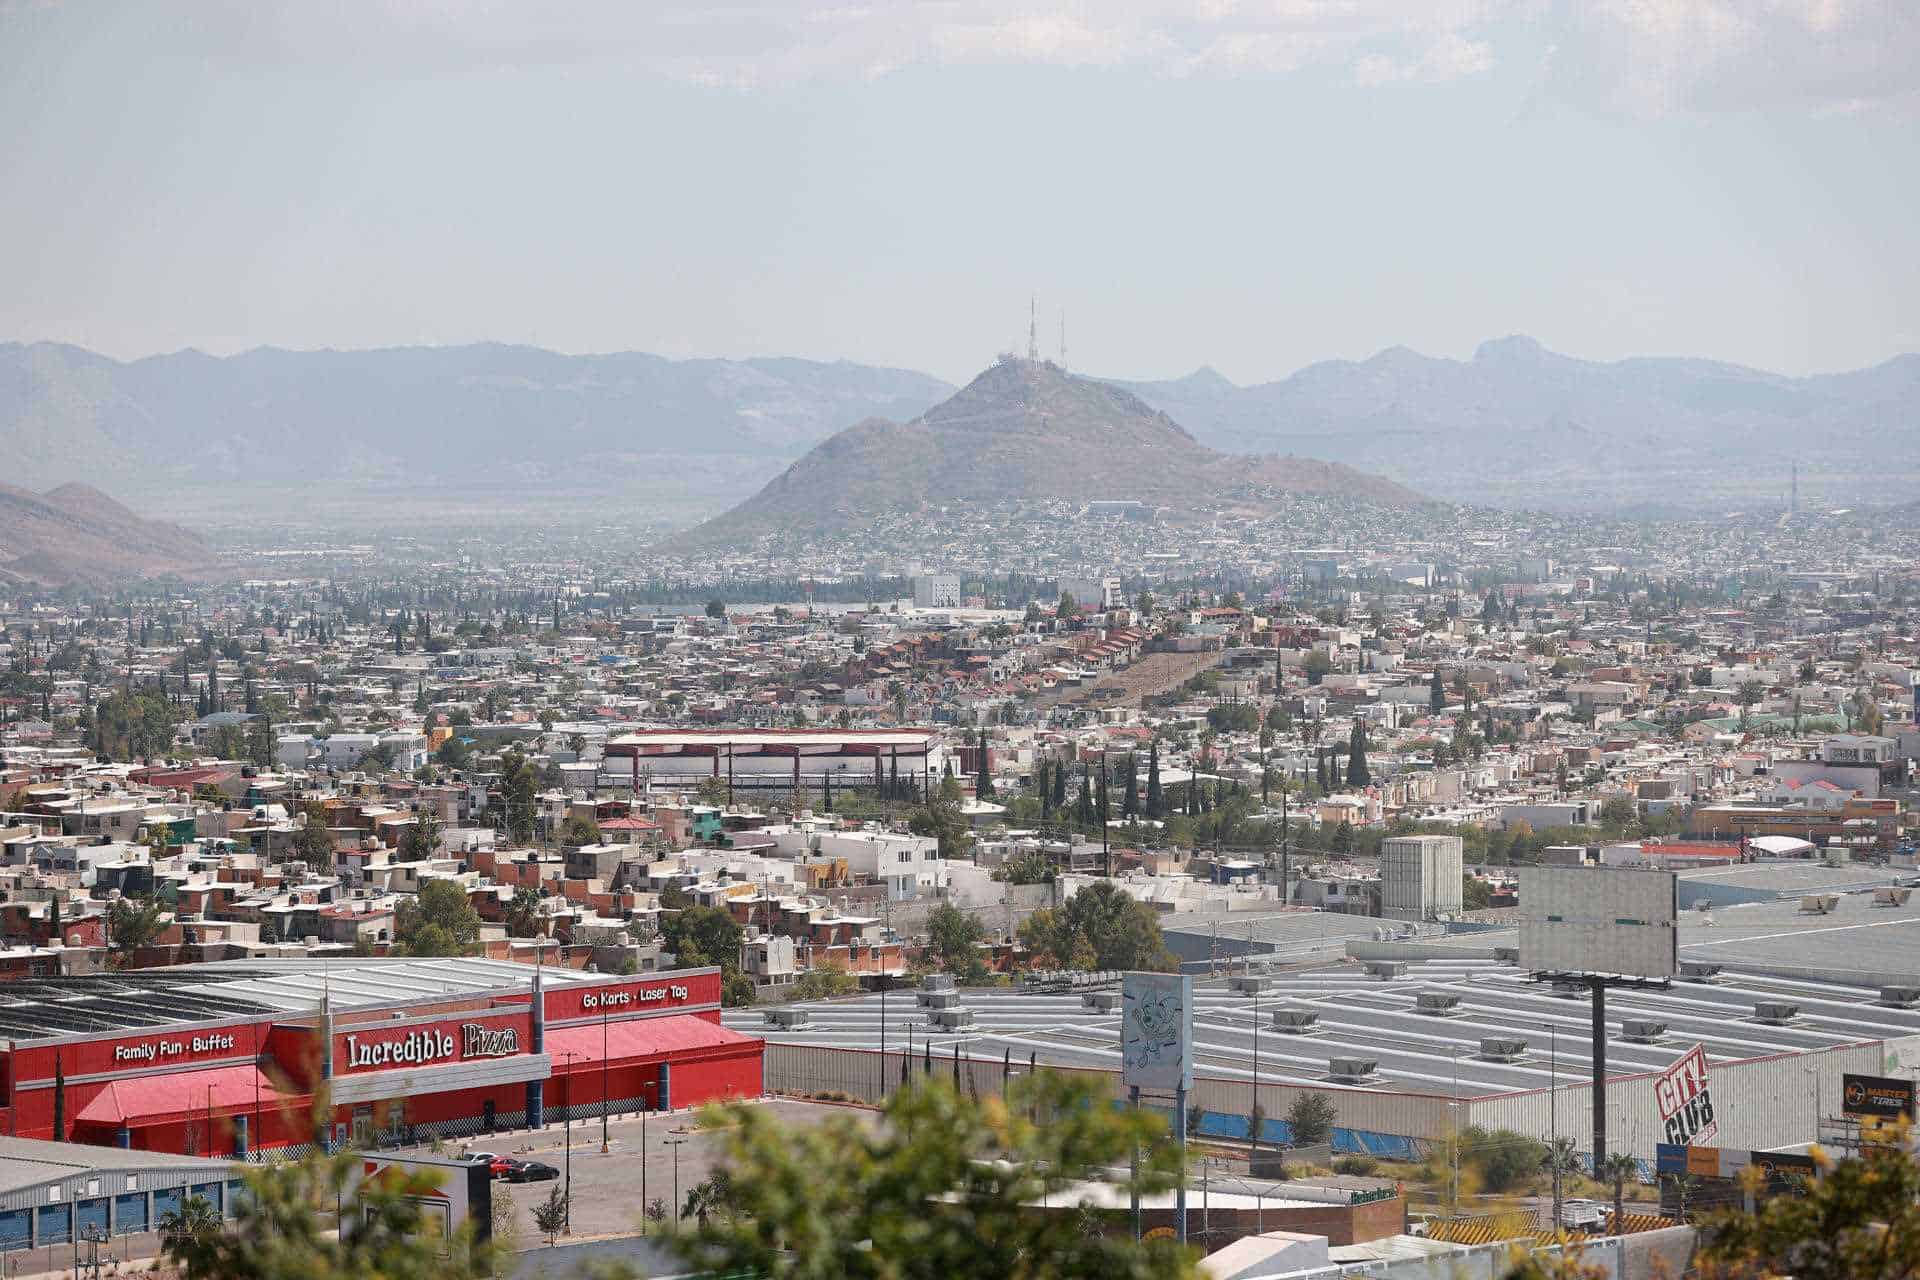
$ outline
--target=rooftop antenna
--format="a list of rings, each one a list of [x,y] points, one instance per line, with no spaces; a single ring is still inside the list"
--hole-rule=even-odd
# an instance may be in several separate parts
[[[1027,357],[1031,362],[1039,359],[1037,339],[1037,296],[1030,296],[1030,315],[1029,338]]]
[[[1067,348],[1066,328],[1064,308],[1061,309],[1059,323],[1059,364],[1063,372],[1067,369]]]

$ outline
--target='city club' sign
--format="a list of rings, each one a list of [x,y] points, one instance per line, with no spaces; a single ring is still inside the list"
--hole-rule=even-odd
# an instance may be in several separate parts
[[[517,1030],[513,1028],[493,1028],[470,1022],[461,1026],[459,1042],[448,1030],[430,1029],[410,1032],[404,1038],[367,1043],[352,1035],[346,1036],[347,1068],[418,1065],[460,1058],[509,1056],[520,1052]]]
[[[618,990],[599,992],[588,992],[582,996],[581,1005],[582,1010],[604,1009],[622,1007],[638,1002],[643,1004],[668,1000],[683,1001],[689,998],[690,992],[688,987],[676,983],[634,991]]]
[[[217,1033],[176,1040],[161,1040],[132,1045],[115,1045],[113,1059],[117,1062],[151,1062],[172,1057],[229,1050],[235,1047],[236,1039],[233,1035]]]

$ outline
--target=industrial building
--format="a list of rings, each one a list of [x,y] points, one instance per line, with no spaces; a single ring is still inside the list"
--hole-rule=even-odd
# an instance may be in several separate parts
[[[607,742],[601,776],[607,783],[641,790],[649,783],[669,786],[695,784],[710,778],[730,781],[736,787],[789,790],[873,786],[897,777],[918,786],[943,774],[949,755],[936,730],[910,728],[878,730],[816,728],[764,730],[643,730],[614,737]]]
[[[592,975],[472,958],[389,960],[250,960],[77,978],[20,981],[0,988],[0,1036],[6,1037],[0,1108],[9,1134],[181,1154],[248,1157],[264,1149],[302,1149],[312,1143],[370,1145],[383,1138],[455,1137],[598,1115],[603,1104],[613,1111],[667,1109],[762,1092],[760,1039],[719,1026],[720,973],[712,968],[632,976]],[[332,1103],[327,1114],[314,1112],[322,1095]]]
[[[1463,840],[1458,836],[1416,835],[1386,838],[1382,843],[1379,858],[1381,877],[1381,915],[1387,919],[1421,921],[1459,913],[1463,908],[1464,874]]]
[[[0,1137],[0,1252],[155,1231],[163,1218],[192,1197],[200,1197],[218,1214],[231,1214],[241,1187],[242,1167],[229,1161],[152,1152],[138,1152],[13,1137]]]
[[[1511,930],[1448,933],[1426,927],[1416,939],[1349,939],[1345,962],[1262,970],[1258,953],[1195,985],[1195,1093],[1203,1134],[1244,1138],[1256,1095],[1270,1141],[1289,1138],[1283,1117],[1302,1091],[1323,1092],[1337,1107],[1336,1149],[1410,1158],[1469,1125],[1568,1139],[1590,1154],[1590,1008],[1585,987],[1536,981],[1514,963]],[[1815,1141],[1839,1116],[1843,1073],[1911,1075],[1920,1062],[1920,909],[1853,894],[1816,922],[1787,902],[1681,914],[1682,976],[1667,989],[1617,989],[1607,999],[1609,1146],[1635,1154],[1649,1178],[1664,1129],[1654,1095],[1655,1077],[1697,1044],[1705,1046],[1722,1145],[1763,1150]],[[918,1071],[950,1073],[983,1093],[1035,1065],[1091,1074],[1118,1093],[1118,982],[1075,988],[877,993],[787,1008],[773,1027],[755,1010],[728,1011],[725,1025],[766,1035],[769,1088],[805,1092],[835,1090],[872,1100]],[[1285,916],[1269,916],[1267,933],[1279,936]],[[1222,937],[1252,926],[1222,921]]]

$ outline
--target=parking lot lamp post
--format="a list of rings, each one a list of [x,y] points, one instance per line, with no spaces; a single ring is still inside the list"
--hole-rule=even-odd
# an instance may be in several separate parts
[[[689,1140],[683,1137],[669,1138],[666,1143],[672,1150],[673,1159],[672,1163],[673,1195],[672,1218],[672,1230],[677,1234],[681,1215],[680,1211],[679,1148]]]

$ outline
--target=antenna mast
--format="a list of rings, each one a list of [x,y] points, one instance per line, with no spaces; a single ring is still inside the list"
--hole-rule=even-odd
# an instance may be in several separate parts
[[[1065,314],[1062,307],[1059,322],[1059,364],[1063,372],[1068,368],[1067,355],[1068,349],[1067,344]]]
[[[1039,359],[1037,340],[1037,297],[1030,295],[1030,314],[1029,339],[1027,357],[1031,362]]]

